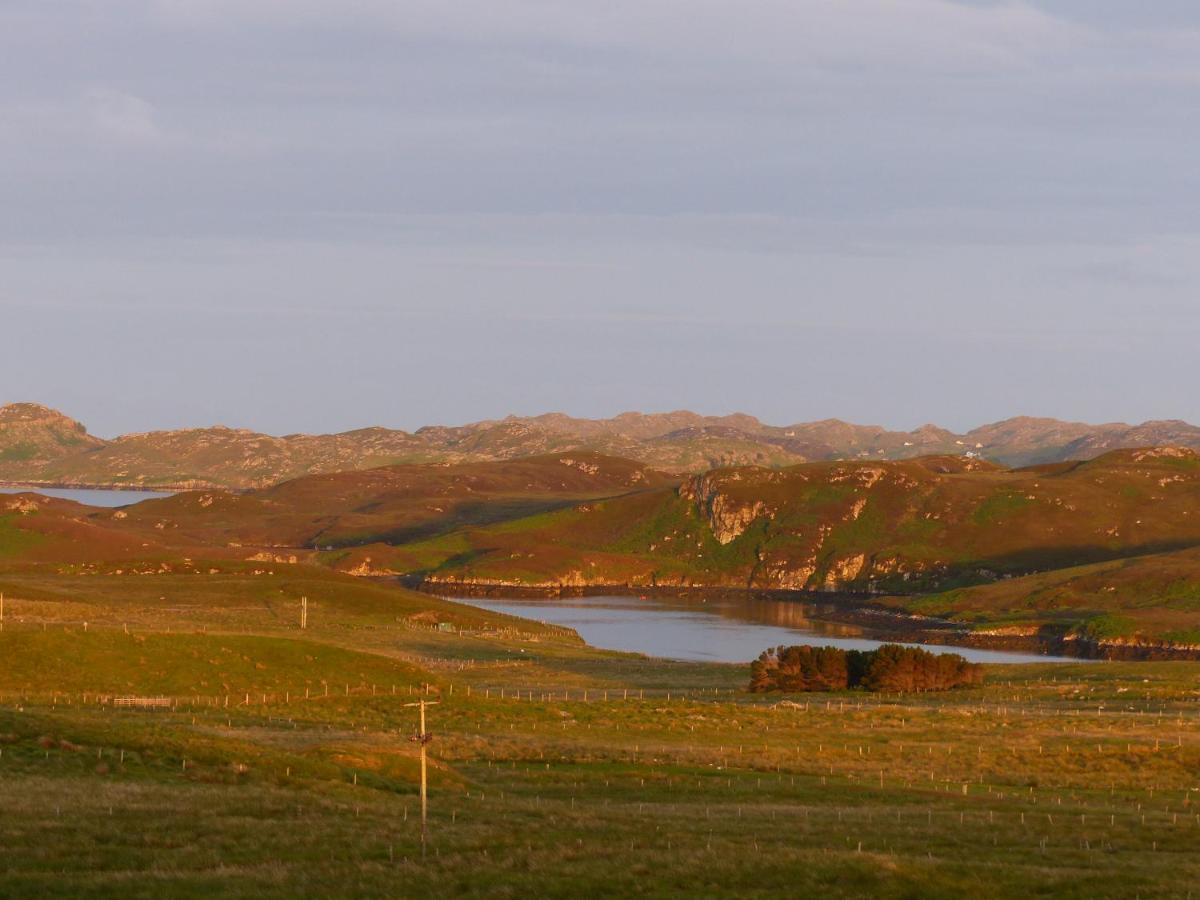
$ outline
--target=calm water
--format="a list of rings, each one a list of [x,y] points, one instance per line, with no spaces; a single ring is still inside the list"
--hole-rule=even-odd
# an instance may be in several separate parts
[[[591,645],[607,649],[636,652],[671,659],[722,662],[746,662],[770,647],[791,644],[831,645],[847,649],[869,650],[886,642],[869,637],[859,628],[811,618],[817,607],[804,603],[756,598],[691,600],[621,596],[599,596],[552,599],[449,598],[456,602],[572,628]],[[935,645],[921,645],[936,653],[952,652],[978,662],[1021,662],[1074,661],[1066,658]]]
[[[69,500],[98,507],[117,507],[129,505],[145,500],[170,496],[169,492],[129,490],[81,489],[67,488],[49,488],[37,486],[9,486],[0,486],[0,493],[10,493],[32,492],[51,497]]]

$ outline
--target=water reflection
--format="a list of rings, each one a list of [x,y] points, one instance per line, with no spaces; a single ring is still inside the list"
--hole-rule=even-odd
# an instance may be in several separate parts
[[[748,662],[770,646],[804,643],[830,645],[848,649],[870,650],[886,642],[867,635],[862,628],[828,621],[818,617],[823,606],[761,597],[696,599],[624,596],[591,596],[554,599],[450,598],[456,602],[572,628],[589,644],[601,648],[642,653],[670,659],[721,662]],[[1041,662],[1066,659],[1031,654],[923,644],[933,653],[952,652],[979,662]]]
[[[752,622],[796,630],[815,635],[851,637],[861,636],[864,632],[861,627],[811,616],[827,614],[833,610],[830,606],[752,596],[743,599],[731,598],[716,601],[704,600],[699,601],[703,609],[715,614],[742,622]]]

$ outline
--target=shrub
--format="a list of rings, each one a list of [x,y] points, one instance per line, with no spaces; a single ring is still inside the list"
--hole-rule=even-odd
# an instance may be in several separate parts
[[[848,675],[846,654],[836,648],[830,647],[815,648],[807,645],[773,648],[760,656],[752,665],[751,690],[781,690],[790,692],[839,690],[848,686]]]
[[[753,692],[779,691],[796,692],[840,690],[853,687],[880,692],[917,692],[946,689],[978,683],[982,680],[982,666],[968,662],[959,654],[935,654],[919,648],[888,644],[871,651],[846,651],[835,647],[783,646],[769,649],[752,662],[749,690]]]

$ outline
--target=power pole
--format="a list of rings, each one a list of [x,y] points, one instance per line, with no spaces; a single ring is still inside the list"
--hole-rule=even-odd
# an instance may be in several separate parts
[[[406,707],[419,707],[419,732],[408,739],[420,745],[420,788],[421,810],[421,837],[422,859],[426,856],[427,817],[427,745],[433,740],[433,734],[426,731],[425,706],[437,705],[438,701],[427,701],[423,699],[415,703],[405,704]]]
[[[0,591],[0,631],[4,630],[3,629],[4,619],[4,594]]]
[[[306,630],[307,626],[307,598],[305,595],[302,599],[302,603],[300,623],[301,630]]]

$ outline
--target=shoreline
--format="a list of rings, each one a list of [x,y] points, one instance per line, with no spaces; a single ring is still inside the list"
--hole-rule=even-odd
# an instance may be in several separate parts
[[[121,492],[159,493],[166,495],[199,488],[173,486],[152,487],[143,485],[121,484],[107,484],[103,485],[69,482],[7,481],[0,479],[0,488],[28,488],[32,493],[42,489],[63,490],[87,490]]]
[[[1200,661],[1200,649],[1163,644],[1089,640],[1043,627],[1032,633],[1003,633],[997,629],[987,632],[973,631],[955,622],[892,609],[873,602],[871,594],[843,592],[833,593],[790,590],[717,587],[637,587],[623,585],[559,586],[517,586],[512,584],[444,582],[400,576],[396,579],[410,589],[451,598],[484,597],[552,600],[565,597],[610,596],[660,597],[688,600],[706,598],[748,599],[755,598],[798,603],[814,608],[812,618],[865,628],[866,636],[876,640],[1015,652],[1088,660],[1131,661]]]

